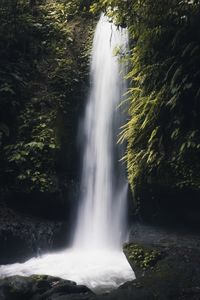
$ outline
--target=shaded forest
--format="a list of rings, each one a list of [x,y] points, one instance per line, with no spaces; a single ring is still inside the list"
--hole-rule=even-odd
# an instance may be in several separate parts
[[[120,106],[127,112],[127,119],[118,138],[118,143],[124,143],[126,150],[120,162],[126,165],[129,185],[128,216],[131,227],[129,241],[124,247],[124,252],[136,276],[136,280],[127,283],[112,293],[96,297],[88,288],[76,286],[71,282],[47,276],[16,277],[0,280],[0,298],[7,300],[50,299],[74,299],[74,293],[78,300],[110,299],[195,300],[200,299],[199,267],[200,263],[200,240],[199,236],[200,218],[200,98],[200,0],[7,0],[0,0],[0,180],[0,265],[24,261],[33,256],[35,257],[47,252],[65,248],[69,243],[79,199],[81,159],[82,152],[77,142],[79,122],[83,115],[90,85],[89,74],[92,42],[96,25],[102,12],[107,15],[110,21],[119,27],[127,28],[129,35],[129,46],[128,53],[123,53],[120,48],[115,49],[113,54],[128,65],[127,81],[128,91]]]
[[[31,207],[31,202],[44,201],[46,207],[55,198],[62,207],[64,194],[74,189],[77,179],[77,157],[76,140],[78,120],[84,104],[84,96],[87,90],[88,80],[89,50],[91,46],[94,23],[86,6],[78,1],[1,1],[0,16],[1,20],[0,43],[1,86],[0,90],[1,104],[1,121],[0,126],[1,138],[0,142],[1,152],[1,169],[0,173],[1,183],[1,197],[17,205]]]

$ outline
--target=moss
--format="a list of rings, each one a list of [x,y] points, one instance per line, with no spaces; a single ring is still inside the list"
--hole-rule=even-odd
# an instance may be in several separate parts
[[[188,249],[184,246],[183,248],[174,246],[151,246],[136,244],[128,244],[124,246],[124,251],[132,267],[136,274],[136,280],[135,280],[129,284],[134,295],[140,295],[139,299],[146,299],[142,294],[153,295],[152,299],[164,299],[162,300],[171,299],[175,300],[180,299],[199,299],[199,289],[195,290],[199,285],[199,268],[197,263],[199,258],[199,249]],[[149,263],[149,267],[144,264],[145,258]]]
[[[33,275],[29,277],[35,281],[45,280],[49,277],[46,275]]]
[[[124,247],[124,252],[128,259],[130,263],[135,265],[143,270],[145,270],[156,265],[157,261],[161,259],[162,255],[160,251],[147,247],[137,244],[126,244]]]

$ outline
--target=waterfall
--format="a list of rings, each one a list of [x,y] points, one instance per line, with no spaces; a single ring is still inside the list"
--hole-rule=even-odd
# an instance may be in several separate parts
[[[25,276],[35,274],[46,274],[74,281],[78,284],[84,284],[97,293],[107,292],[129,280],[133,280],[135,276],[121,248],[126,226],[125,218],[127,185],[124,167],[119,162],[123,152],[120,146],[116,146],[117,137],[119,128],[123,122],[123,117],[118,106],[126,89],[126,85],[123,79],[125,68],[113,53],[118,46],[122,54],[126,49],[128,39],[126,30],[119,29],[108,21],[106,17],[102,15],[96,29],[93,45],[91,67],[91,91],[87,102],[84,120],[80,132],[84,141],[83,162],[80,203],[74,239],[73,246],[61,252],[46,254],[39,257],[33,258],[22,264],[17,263],[0,267],[0,277],[19,275]]]
[[[116,49],[123,53],[127,50],[128,36],[126,29],[117,28],[114,24],[110,23],[106,17],[102,15],[96,29],[93,44],[90,75],[91,79],[91,88],[86,107],[84,121],[81,125],[80,134],[83,138],[84,153],[83,154],[83,169],[82,173],[80,206],[77,221],[78,219],[74,242],[75,247],[112,248],[120,247],[122,238],[124,235],[127,186],[124,167],[119,162],[121,153],[120,145],[116,146],[119,128],[122,124],[122,113],[118,107],[126,87],[123,77],[125,68],[119,61],[118,57],[113,54]]]

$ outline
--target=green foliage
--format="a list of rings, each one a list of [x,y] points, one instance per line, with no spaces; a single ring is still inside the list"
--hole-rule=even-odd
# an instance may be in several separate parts
[[[0,160],[1,168],[0,177],[3,188],[26,192],[38,191],[43,192],[52,192],[58,190],[59,162],[62,151],[66,151],[66,157],[62,164],[66,163],[70,173],[69,160],[72,164],[76,130],[74,115],[78,116],[80,97],[88,75],[88,49],[90,45],[90,34],[93,23],[89,10],[90,1],[78,0],[74,1],[62,0],[53,1],[47,0],[34,1],[22,0],[0,1],[0,17],[1,21],[0,36],[0,147],[1,156]]]
[[[153,266],[161,259],[162,255],[160,252],[160,251],[135,244],[126,244],[124,247],[124,251],[130,263],[144,270],[145,270]]]
[[[128,142],[125,158],[127,162],[129,181],[133,190],[140,189],[145,185],[169,186],[170,188],[200,190],[200,125],[199,121],[200,111],[199,90],[200,72],[200,56],[198,55],[200,47],[200,37],[198,29],[200,25],[200,1],[161,0],[151,1],[153,0],[134,1],[100,0],[90,8],[94,12],[104,9],[114,22],[123,26],[128,26],[130,34],[130,56],[129,60],[130,70],[128,76],[130,83],[128,98],[130,119],[122,129],[120,140]]]

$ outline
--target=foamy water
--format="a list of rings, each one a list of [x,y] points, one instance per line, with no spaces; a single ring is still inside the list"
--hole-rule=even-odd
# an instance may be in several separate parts
[[[1,277],[11,276],[17,274],[17,275],[28,276],[34,274],[46,274],[74,281],[78,284],[82,284],[87,286],[96,293],[106,292],[118,287],[125,282],[134,279],[134,274],[123,253],[118,251],[92,251],[81,251],[73,249],[69,249],[62,252],[46,255],[39,258],[33,258],[22,264],[18,263],[0,267],[0,271]]]

